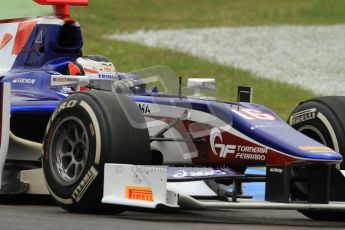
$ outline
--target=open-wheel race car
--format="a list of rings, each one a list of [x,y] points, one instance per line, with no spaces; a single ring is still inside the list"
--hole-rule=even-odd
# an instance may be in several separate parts
[[[160,66],[127,73],[118,73],[110,61],[100,55],[82,56],[83,41],[79,24],[69,16],[69,5],[88,5],[88,0],[33,0],[40,4],[50,4],[54,6],[54,16],[4,20],[0,22],[0,43],[1,101],[1,195],[38,194],[49,193],[59,206],[71,212],[122,212],[129,207],[152,208],[181,208],[204,209],[208,208],[253,209],[290,209],[297,210],[314,219],[345,220],[345,179],[338,167],[343,158],[339,153],[298,132],[264,106],[250,103],[250,90],[241,87],[238,101],[233,103],[218,100],[212,93],[215,88],[215,80],[210,78],[189,78],[186,87],[182,87],[181,82],[170,68]],[[265,182],[265,201],[255,201],[242,192],[242,182]],[[248,167],[266,167],[266,175],[252,175],[244,173]]]

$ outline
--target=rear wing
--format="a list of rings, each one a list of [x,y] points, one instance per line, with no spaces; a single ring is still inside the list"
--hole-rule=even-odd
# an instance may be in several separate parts
[[[69,17],[70,13],[69,6],[87,6],[88,4],[88,0],[32,0],[41,5],[52,5],[53,7],[53,12],[55,16],[60,17]]]

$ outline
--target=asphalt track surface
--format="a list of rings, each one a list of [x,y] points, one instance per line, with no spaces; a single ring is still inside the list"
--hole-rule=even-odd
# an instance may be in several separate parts
[[[69,229],[94,230],[116,229],[144,229],[153,230],[158,229],[166,230],[195,229],[200,230],[205,229],[209,230],[230,229],[264,229],[266,230],[275,229],[345,229],[345,223],[337,222],[330,222],[312,221],[295,211],[257,210],[221,210],[203,211],[197,210],[166,212],[149,212],[129,211],[116,215],[96,215],[76,214],[68,213],[56,206],[47,198],[29,196],[22,199],[0,199],[0,230],[15,229],[42,230]]]

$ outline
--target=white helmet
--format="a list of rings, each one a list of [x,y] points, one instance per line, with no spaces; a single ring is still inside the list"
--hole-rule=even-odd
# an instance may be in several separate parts
[[[112,62],[111,62],[106,58],[102,56],[96,55],[91,55],[89,56],[81,57],[77,58],[75,62],[71,62],[69,65],[69,74],[74,75],[98,75],[98,78],[115,79],[117,78],[117,73],[115,67]]]

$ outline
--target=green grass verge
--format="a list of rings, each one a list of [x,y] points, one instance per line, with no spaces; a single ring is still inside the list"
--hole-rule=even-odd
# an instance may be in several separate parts
[[[0,0],[0,19],[18,18],[25,17],[31,17],[41,15],[45,15],[52,11],[49,9],[52,7],[48,6],[40,6],[31,0],[14,0],[10,1],[6,0]]]
[[[167,65],[172,67],[179,76],[212,76],[216,77],[221,98],[225,100],[233,100],[235,93],[230,91],[238,85],[245,85],[254,87],[254,102],[267,106],[286,119],[298,102],[316,96],[311,92],[300,87],[260,78],[249,72],[231,68],[195,58],[179,53],[166,50],[150,48],[135,44],[102,39],[101,35],[114,33],[129,32],[141,29],[182,28],[220,26],[244,26],[294,24],[333,24],[345,22],[345,1],[339,0],[328,1],[324,0],[286,0],[282,1],[270,0],[263,0],[259,1],[249,0],[168,0],[160,1],[148,0],[144,1],[138,0],[127,1],[123,0],[106,0],[98,1],[92,0],[88,8],[81,8],[73,10],[73,16],[77,18],[82,25],[85,43],[85,53],[98,53],[109,57],[115,64],[119,71],[127,71],[143,68],[154,65]],[[231,86],[234,77],[235,87]]]
[[[143,29],[183,28],[200,27],[231,26],[245,26],[295,24],[301,25],[320,24],[336,24],[345,22],[345,0],[283,0],[279,1],[273,0],[168,0],[161,1],[151,0],[115,0],[90,0],[90,7],[73,9],[73,16],[78,19],[83,28],[85,45],[85,54],[98,53],[109,57],[115,64],[119,71],[129,71],[155,65],[169,65],[176,71],[179,76],[213,76],[217,78],[218,88],[222,99],[230,100],[234,98],[231,85],[233,77],[236,85],[248,85],[254,87],[254,102],[268,106],[282,116],[286,118],[299,101],[317,96],[311,92],[295,86],[260,78],[246,71],[237,69],[234,71],[230,68],[167,50],[148,48],[140,45],[124,42],[110,41],[100,38],[105,34],[128,32]]]
[[[233,69],[225,66],[212,63],[189,56],[177,53],[172,51],[145,47],[140,45],[125,42],[111,41],[99,41],[93,42],[86,46],[88,53],[99,53],[108,57],[113,60],[116,66],[119,71],[130,71],[156,65],[168,65],[174,69],[178,76],[184,76],[184,83],[187,76],[215,77],[217,81],[217,87],[221,99],[229,101],[234,101],[236,92],[233,92],[233,88],[237,89],[238,85],[250,86],[254,87],[254,102],[260,104],[266,105],[285,119],[286,119],[298,102],[305,99],[317,96],[311,92],[295,86],[269,80],[259,78],[249,72],[238,69]]]
[[[245,26],[296,24],[302,25],[311,24],[333,24],[345,22],[345,1],[341,0],[129,0],[90,0],[90,6],[85,9],[77,10],[78,19],[82,22],[90,22],[85,28],[90,27],[96,31],[103,32],[128,32],[140,29],[184,28],[197,27],[232,26]]]

